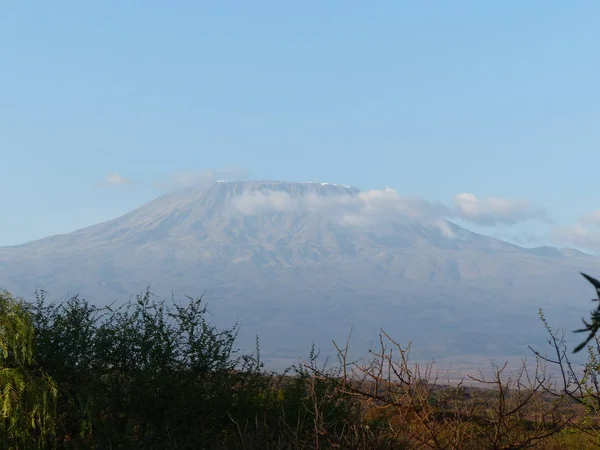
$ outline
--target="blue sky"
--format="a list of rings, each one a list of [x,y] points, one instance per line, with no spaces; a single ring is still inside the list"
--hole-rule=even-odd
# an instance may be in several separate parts
[[[600,2],[533,0],[526,2],[328,1],[283,2],[121,1],[86,2],[64,0],[60,2],[3,2],[0,6],[0,164],[0,245],[14,244],[56,233],[63,233],[118,216],[184,181],[206,177],[207,171],[233,172],[254,179],[315,180],[349,184],[364,189],[390,188],[431,201],[451,204],[457,194],[525,200],[546,210],[555,223],[532,220],[511,226],[470,228],[531,243],[546,242],[592,248],[599,242],[595,212],[600,209],[600,82]]]

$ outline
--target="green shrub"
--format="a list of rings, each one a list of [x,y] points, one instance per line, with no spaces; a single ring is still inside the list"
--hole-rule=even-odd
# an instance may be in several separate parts
[[[23,302],[15,299],[5,292],[0,292],[0,448],[9,449],[33,449],[51,447],[52,437],[54,431],[56,387],[53,381],[46,373],[37,369],[34,363],[34,329],[32,321]]]

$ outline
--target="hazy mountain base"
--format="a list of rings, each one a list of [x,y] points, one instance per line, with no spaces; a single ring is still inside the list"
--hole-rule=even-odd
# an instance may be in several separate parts
[[[229,326],[236,316],[242,323],[238,345],[252,349],[255,335],[260,335],[263,358],[281,368],[305,354],[313,341],[327,355],[332,355],[331,339],[344,342],[353,326],[353,349],[358,357],[368,350],[381,327],[402,342],[413,341],[413,357],[418,360],[463,358],[487,360],[529,356],[528,345],[545,345],[536,311],[543,306],[549,321],[575,329],[590,306],[580,300],[592,294],[577,273],[583,269],[593,274],[600,271],[600,260],[575,251],[550,248],[527,249],[472,232],[446,221],[444,229],[434,224],[399,218],[375,226],[349,227],[324,210],[290,209],[280,211],[232,209],[242,199],[264,198],[274,192],[282,195],[283,204],[308,198],[330,203],[337,198],[353,200],[359,191],[348,187],[313,183],[243,182],[214,184],[210,189],[194,188],[168,194],[120,218],[65,235],[55,236],[19,246],[0,248],[0,286],[29,299],[35,289],[46,289],[53,300],[78,293],[99,306],[121,301],[143,291],[148,285],[159,298],[171,297],[173,285],[178,287],[175,297],[204,294],[218,326]]]
[[[348,287],[331,287],[321,289],[298,281],[286,283],[286,277],[278,280],[260,285],[256,283],[238,291],[235,280],[206,291],[206,299],[214,321],[219,326],[230,326],[237,317],[242,322],[238,344],[248,350],[253,348],[255,335],[259,335],[263,357],[271,369],[282,369],[306,354],[313,341],[322,351],[324,356],[334,356],[331,339],[344,343],[352,329],[352,348],[356,356],[365,354],[382,328],[395,336],[401,342],[413,341],[413,355],[416,360],[437,360],[436,367],[456,370],[463,373],[471,367],[488,367],[490,358],[498,360],[515,360],[530,355],[527,346],[543,347],[545,342],[536,309],[545,301],[547,316],[553,324],[566,324],[573,330],[590,305],[578,300],[589,294],[589,289],[567,289],[568,283],[562,283],[564,291],[547,292],[543,284],[528,297],[517,297],[518,288],[489,293],[479,289],[454,286],[453,295],[429,288],[429,293],[400,294],[401,285],[395,293],[393,282],[400,284],[399,280],[387,279],[388,292],[381,289],[370,292],[363,286],[358,285],[353,289],[351,280],[346,280]],[[86,290],[84,281],[75,290],[59,289],[55,280],[49,298],[62,298],[63,294],[80,292],[93,303],[100,305],[126,300],[131,294],[142,292],[144,284],[109,284]],[[160,297],[170,297],[171,290],[156,282],[151,289]],[[201,288],[189,286],[176,292],[175,297],[203,292]],[[18,291],[9,285],[8,289],[31,296],[31,292],[22,288]],[[386,281],[373,277],[373,284],[383,286]],[[576,272],[573,277],[565,277],[569,282],[579,278]],[[404,283],[404,292],[409,291],[410,281]],[[198,282],[199,286],[209,284],[207,280]],[[469,360],[457,367],[458,360]],[[312,277],[304,273],[305,278],[317,278],[317,273]],[[573,302],[556,300],[574,298]],[[192,276],[183,274],[181,280]],[[511,297],[521,301],[511,302]]]

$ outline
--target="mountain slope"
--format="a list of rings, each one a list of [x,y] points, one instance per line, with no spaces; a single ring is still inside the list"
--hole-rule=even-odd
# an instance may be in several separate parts
[[[543,329],[535,323],[537,308],[543,307],[549,317],[574,322],[590,307],[584,301],[590,293],[576,272],[600,270],[599,260],[577,252],[546,247],[527,249],[469,231],[449,222],[424,222],[408,215],[393,212],[376,198],[367,204],[365,194],[349,186],[318,183],[259,182],[217,182],[209,188],[192,188],[165,195],[117,219],[63,235],[54,236],[17,246],[0,248],[0,286],[26,297],[41,287],[57,297],[78,292],[98,304],[127,298],[150,284],[154,293],[167,296],[171,293],[195,295],[204,292],[217,321],[242,319],[244,340],[259,332],[266,357],[294,357],[305,352],[313,339],[326,346],[331,338],[343,339],[352,323],[359,348],[363,348],[381,326],[401,340],[412,339],[423,357],[472,354],[501,355],[518,354],[525,345],[543,340]]]

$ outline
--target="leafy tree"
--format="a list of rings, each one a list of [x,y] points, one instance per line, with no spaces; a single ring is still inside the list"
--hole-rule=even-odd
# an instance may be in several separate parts
[[[34,363],[34,329],[31,317],[23,303],[3,291],[0,295],[0,447],[7,449],[35,449],[50,446],[52,436],[54,431],[55,403],[57,392],[55,383],[43,372],[37,369]]]

